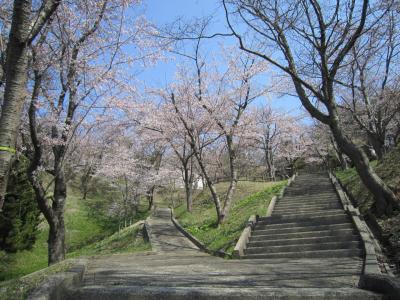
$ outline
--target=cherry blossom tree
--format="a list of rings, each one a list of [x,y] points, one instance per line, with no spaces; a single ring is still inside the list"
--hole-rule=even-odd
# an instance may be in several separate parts
[[[152,169],[151,165],[147,164],[145,160],[138,158],[136,148],[127,136],[124,136],[114,139],[108,143],[98,167],[95,172],[94,176],[105,178],[120,190],[122,197],[122,201],[114,200],[110,209],[111,214],[121,216],[124,224],[126,225],[128,221],[138,212],[139,201],[140,197],[147,194],[149,190],[155,185],[157,179]]]
[[[47,32],[32,49],[33,81],[32,97],[29,109],[29,122],[32,150],[29,154],[31,162],[28,172],[30,180],[34,188],[39,206],[49,225],[49,265],[62,260],[65,255],[65,241],[64,208],[67,195],[67,181],[65,169],[69,156],[73,150],[72,144],[84,121],[90,119],[94,120],[101,110],[111,110],[117,96],[126,92],[125,67],[135,61],[135,56],[127,57],[123,49],[126,44],[133,42],[138,47],[139,36],[148,24],[141,20],[131,23],[127,22],[125,18],[128,1],[113,0],[91,1],[75,1],[61,4],[60,8]],[[51,176],[53,191],[50,202],[40,175],[44,171]]]
[[[288,113],[275,111],[268,105],[259,108],[253,112],[253,128],[252,133],[249,137],[251,147],[259,148],[263,151],[268,177],[272,180],[276,180],[277,162],[284,160],[283,167],[293,172],[295,168],[295,163],[300,159],[306,159],[311,142],[308,136],[308,131],[306,127],[302,122],[302,117],[293,116]],[[281,170],[285,173],[287,171]]]
[[[189,144],[210,190],[215,204],[218,217],[218,224],[222,224],[228,215],[232,202],[238,179],[236,160],[241,147],[242,137],[245,133],[246,120],[245,115],[248,108],[253,101],[265,93],[264,89],[257,88],[254,82],[258,75],[266,69],[265,64],[261,63],[250,56],[240,55],[236,52],[223,50],[225,54],[226,67],[223,71],[220,67],[207,67],[206,63],[200,54],[200,38],[195,46],[194,55],[184,55],[192,61],[195,68],[191,76],[189,70],[181,70],[178,74],[176,83],[171,86],[171,95],[164,95],[164,100],[172,105],[189,138]],[[229,173],[230,183],[222,206],[215,186],[204,160],[203,150],[210,144],[221,138],[224,139],[229,161]]]

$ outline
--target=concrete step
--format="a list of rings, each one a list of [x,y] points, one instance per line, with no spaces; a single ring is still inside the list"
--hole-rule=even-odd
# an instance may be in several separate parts
[[[290,188],[295,188],[312,189],[316,189],[320,187],[327,187],[332,186],[332,184],[329,179],[327,180],[322,180],[318,182],[316,182],[313,180],[303,180],[295,181],[291,186],[290,184]]]
[[[284,206],[303,205],[323,204],[339,202],[339,198],[335,197],[325,198],[317,198],[311,199],[307,197],[304,197],[304,199],[302,199],[288,200],[286,197],[278,201],[275,206]]]
[[[303,238],[310,238],[332,236],[339,237],[341,236],[357,234],[357,231],[346,224],[342,225],[332,225],[332,229],[308,231],[289,233],[275,234],[271,234],[267,232],[261,231],[254,231],[251,236],[250,241],[267,241],[288,239]]]
[[[302,178],[298,177],[294,182],[293,180],[293,185],[303,184],[306,183],[315,185],[318,184],[327,184],[331,183],[330,179],[328,177],[324,178]]]
[[[290,186],[285,190],[290,191],[300,191],[298,192],[307,191],[312,192],[317,191],[324,192],[329,191],[333,191],[335,190],[332,184],[332,183],[323,184],[313,185],[307,185],[303,183],[299,185],[292,185]]]
[[[321,194],[310,195],[306,194],[302,195],[289,195],[285,194],[284,198],[279,201],[282,202],[291,202],[296,203],[294,202],[309,201],[316,201],[327,200],[331,200],[335,199],[338,200],[337,194],[333,193],[323,193],[325,194],[319,193]]]
[[[315,194],[299,193],[289,193],[289,190],[285,191],[285,198],[288,201],[305,198],[310,199],[311,199],[332,198],[336,196],[337,198],[337,194],[333,191],[326,191],[325,189]]]
[[[323,225],[307,226],[303,226],[281,229],[265,229],[257,228],[259,229],[253,231],[252,234],[253,236],[262,235],[286,234],[290,233],[305,232],[320,231],[324,230],[345,229],[352,229],[352,224],[350,223],[338,223],[336,224]]]
[[[307,212],[303,212],[301,213],[297,211],[292,211],[272,212],[272,216],[271,216],[267,218],[272,218],[274,221],[271,220],[270,223],[279,222],[279,220],[286,220],[288,221],[298,219],[304,219],[312,217],[324,216],[338,214],[346,214],[346,213],[343,209],[339,208],[332,208],[326,209],[327,208],[320,210],[311,210]]]
[[[311,210],[332,209],[337,209],[342,208],[339,202],[332,202],[334,203],[329,203],[311,204],[291,205],[279,205],[275,206],[274,211],[274,212],[279,213],[279,212],[296,210],[298,211]]]
[[[331,182],[329,178],[323,178],[315,180],[316,179],[304,179],[298,178],[298,179],[294,181],[292,185],[289,187],[298,186],[306,188],[312,188],[320,186],[329,185],[331,185]],[[308,183],[307,187],[303,184]]]
[[[347,234],[338,236],[320,236],[304,238],[303,237],[299,238],[284,239],[268,240],[254,240],[250,237],[250,242],[248,243],[248,247],[262,247],[273,246],[294,245],[305,244],[320,243],[337,242],[341,242],[360,241],[360,237],[358,235],[350,233],[351,234]]]
[[[280,200],[276,203],[276,206],[281,205],[285,206],[285,205],[289,206],[293,206],[310,204],[310,205],[330,203],[336,203],[340,202],[338,197],[326,198],[319,198],[311,199],[307,197],[305,197],[301,199],[300,198],[295,200],[289,200],[286,198],[284,198]]]
[[[298,221],[292,222],[279,223],[265,224],[258,222],[255,227],[255,230],[272,229],[281,229],[310,226],[326,225],[333,224],[340,224],[344,223],[347,219],[347,216],[342,213],[341,215],[335,215],[324,218],[325,217],[299,219]],[[350,222],[347,223],[351,224]]]
[[[346,249],[324,250],[315,251],[289,252],[274,253],[252,254],[247,254],[243,257],[246,259],[264,259],[287,258],[326,258],[349,257],[361,257],[363,254],[363,250],[356,248],[358,249]]]
[[[339,299],[344,300],[374,300],[383,299],[382,295],[359,289],[352,287],[314,287],[298,288],[266,286],[264,287],[240,286],[232,285],[228,286],[205,286],[199,285],[195,287],[189,286],[172,287],[168,286],[150,286],[133,285],[125,286],[121,285],[113,286],[104,286],[100,285],[87,286],[68,290],[65,296],[66,300],[149,300],[187,300],[191,299],[202,300],[239,300],[246,299],[250,300],[283,299],[298,300],[303,299],[318,300],[322,299],[329,300]]]
[[[335,195],[331,195],[319,196],[316,197],[312,196],[292,197],[290,198],[285,196],[285,197],[277,202],[277,204],[281,204],[308,203],[312,203],[331,202],[336,202],[340,201],[336,194]]]
[[[296,212],[292,211],[288,212],[278,213],[273,214],[272,217],[281,216],[286,217],[284,218],[297,217],[303,218],[308,217],[314,215],[320,215],[322,216],[325,211],[327,214],[334,211],[338,211],[338,209],[323,209],[321,210],[316,210],[305,212]],[[346,213],[341,209],[339,210],[343,213]]]
[[[317,251],[322,250],[350,249],[357,249],[361,248],[360,241],[343,241],[341,242],[328,242],[322,243],[300,244],[287,245],[267,246],[262,246],[262,247],[251,245],[245,250],[245,254],[279,253],[284,252],[284,253],[289,252]]]
[[[323,206],[318,206],[314,207],[310,207],[308,209],[307,207],[299,209],[274,209],[273,214],[278,215],[289,215],[298,214],[296,215],[307,214],[317,212],[319,212],[327,210],[331,210],[340,209],[340,207],[336,206],[327,206],[329,207]]]
[[[289,189],[285,190],[285,195],[288,197],[299,197],[303,196],[316,197],[324,195],[325,196],[332,195],[335,193],[333,189],[329,189],[325,188],[324,189],[312,191],[306,190],[301,190],[296,191],[292,190]]]
[[[347,223],[350,219],[345,212],[335,209],[333,210],[329,210],[314,211],[303,215],[299,213],[295,215],[290,216],[282,215],[274,215],[269,218],[258,219],[256,226],[267,225],[272,224],[293,223],[298,222],[327,221],[325,220],[335,221],[339,220]],[[325,211],[325,215],[323,212]]]
[[[340,215],[347,214],[341,209],[326,209],[322,210],[318,210],[301,214],[290,212],[292,213],[288,213],[284,212],[281,214],[273,213],[273,215],[269,217],[261,217],[257,220],[266,224],[281,223],[293,221],[300,219],[305,219],[311,217],[323,217],[333,215]]]

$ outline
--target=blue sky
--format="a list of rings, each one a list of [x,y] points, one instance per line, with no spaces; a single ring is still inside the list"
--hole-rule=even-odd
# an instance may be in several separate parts
[[[149,21],[159,26],[170,23],[180,17],[190,20],[191,18],[208,16],[212,14],[216,20],[209,32],[229,32],[225,27],[223,10],[219,0],[143,0],[144,9],[145,15]],[[144,71],[139,75],[139,79],[144,81],[146,86],[159,87],[164,87],[173,80],[176,66],[185,58],[177,57],[174,61],[160,62],[155,66]],[[280,98],[276,97],[271,100],[271,104],[273,108],[290,112],[293,114],[299,114],[301,106],[300,101],[296,98],[285,96]],[[203,43],[203,50],[210,52],[217,49],[217,43],[237,43],[232,39],[220,39],[214,41]]]

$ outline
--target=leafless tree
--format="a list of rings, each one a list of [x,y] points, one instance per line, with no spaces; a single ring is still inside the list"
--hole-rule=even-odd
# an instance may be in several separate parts
[[[387,148],[386,142],[388,134],[395,135],[395,123],[394,125],[395,116],[400,114],[400,103],[399,98],[400,92],[400,88],[398,84],[400,76],[398,71],[400,66],[400,30],[399,13],[392,9],[379,19],[376,25],[365,33],[357,41],[351,52],[350,58],[351,62],[345,71],[343,80],[351,89],[345,89],[341,97],[343,101],[343,107],[349,111],[358,125],[365,133],[378,158],[381,160]]]

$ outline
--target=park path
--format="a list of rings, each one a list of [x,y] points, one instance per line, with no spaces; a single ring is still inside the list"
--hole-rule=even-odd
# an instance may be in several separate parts
[[[199,248],[195,245],[180,232],[171,221],[171,210],[168,208],[161,208],[156,209],[152,216],[146,221],[150,229],[151,233],[150,239],[153,251],[160,254],[172,253],[176,254],[185,255],[199,255]]]
[[[151,234],[152,251],[147,253],[115,255],[94,258],[90,261],[81,287],[70,291],[67,299],[103,300],[142,299],[279,299],[381,299],[379,295],[356,288],[362,269],[363,260],[356,257],[328,258],[292,258],[227,260],[209,255],[201,251],[178,230],[171,221],[169,209],[159,207],[148,220]]]

